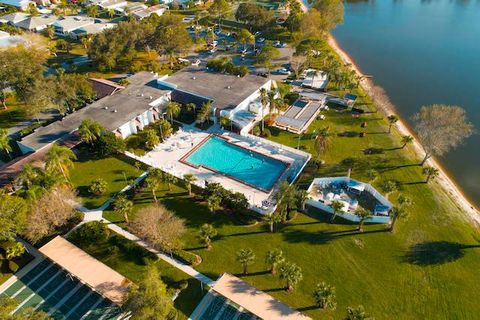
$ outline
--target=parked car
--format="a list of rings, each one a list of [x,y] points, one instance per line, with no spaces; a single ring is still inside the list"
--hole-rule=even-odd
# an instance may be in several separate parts
[[[211,53],[212,54],[216,52],[217,50],[215,47],[211,49],[210,48],[209,53]]]
[[[290,72],[287,68],[281,68],[277,70],[278,73],[284,75],[289,75],[291,74],[291,70]]]
[[[276,47],[278,47],[282,44],[281,43],[279,40],[275,40],[277,41],[274,41],[273,45]]]
[[[259,76],[266,78],[268,77],[268,74],[265,72],[261,72],[256,75]]]
[[[265,41],[265,38],[261,38],[257,39],[257,42],[262,43]]]
[[[178,61],[183,64],[188,64],[191,62],[187,59],[183,58],[178,58]]]
[[[192,63],[192,66],[199,66],[201,62],[201,60],[197,59]]]

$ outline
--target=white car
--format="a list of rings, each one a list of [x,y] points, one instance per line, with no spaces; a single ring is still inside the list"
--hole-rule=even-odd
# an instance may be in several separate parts
[[[279,40],[275,40],[277,41],[274,41],[273,45],[276,47],[277,47],[281,46],[281,42]]]
[[[278,73],[284,75],[290,75],[291,73],[292,72],[285,68],[281,68],[277,70]]]
[[[214,53],[218,50],[215,48],[213,48],[209,50],[209,53],[213,54]]]
[[[191,62],[187,59],[183,58],[178,58],[178,60],[180,63],[184,63],[187,64]]]
[[[257,39],[257,42],[262,43],[265,41],[265,38],[261,38]]]
[[[202,62],[198,59],[196,59],[192,64],[192,66],[200,66],[198,65]]]

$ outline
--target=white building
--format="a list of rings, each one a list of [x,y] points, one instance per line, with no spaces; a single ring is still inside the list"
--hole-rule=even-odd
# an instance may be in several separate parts
[[[35,130],[33,133],[23,138],[18,144],[23,153],[35,152],[59,140],[67,140],[76,131],[83,120],[88,118],[96,120],[107,129],[124,138],[141,130],[149,124],[163,117],[165,107],[169,101],[174,101],[184,104],[193,103],[199,108],[206,102],[212,102],[212,120],[217,121],[220,116],[225,116],[231,119],[240,133],[245,134],[249,132],[255,122],[269,111],[259,103],[260,89],[270,90],[273,82],[269,79],[249,75],[242,77],[211,72],[203,68],[188,67],[170,76],[159,77],[151,73],[145,72],[140,72],[128,78],[130,84],[125,88],[104,80],[100,84],[94,85],[98,96],[103,98],[67,116],[61,120]]]
[[[0,3],[13,6],[21,9],[22,10],[27,9],[30,3],[34,3],[33,1],[27,0],[1,0]]]
[[[53,24],[59,19],[57,16],[49,14],[44,14],[46,15],[34,16],[30,16],[23,20],[14,24],[16,26],[25,30],[33,31],[35,32],[39,32],[43,30],[48,26]]]

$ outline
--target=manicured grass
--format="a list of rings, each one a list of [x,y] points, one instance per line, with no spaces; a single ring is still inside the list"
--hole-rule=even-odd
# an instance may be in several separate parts
[[[21,103],[14,98],[11,97],[7,99],[7,110],[0,106],[0,128],[9,128],[13,126],[18,123],[27,119],[27,114],[24,108]]]
[[[105,158],[98,157],[83,146],[77,153],[78,160],[75,163],[75,167],[71,171],[70,178],[72,183],[78,191],[78,194],[84,205],[88,208],[96,208],[100,206],[106,201],[124,188],[130,180],[137,178],[143,172],[134,167],[134,160],[122,155],[105,157]],[[102,178],[108,183],[108,191],[103,195],[98,196],[90,193],[88,189],[92,181],[98,178]]]
[[[334,134],[331,150],[320,157],[327,162],[321,169],[309,165],[299,179],[298,186],[305,189],[314,177],[345,175],[348,168],[340,163],[347,157],[356,158],[351,177],[366,181],[365,174],[370,167],[376,168],[381,174],[373,183],[377,188],[382,180],[393,179],[401,182],[401,191],[392,194],[390,198],[394,203],[400,193],[411,197],[415,203],[409,209],[409,218],[398,222],[396,233],[384,232],[385,226],[367,225],[363,234],[356,233],[356,226],[339,221],[334,224],[328,223],[323,213],[310,209],[310,215],[299,214],[296,219],[272,235],[264,224],[251,227],[237,225],[225,215],[212,215],[203,203],[190,199],[181,185],[169,192],[166,186],[157,193],[162,202],[184,220],[189,231],[185,238],[185,249],[200,255],[204,260],[196,269],[215,279],[224,272],[238,274],[242,269],[235,259],[235,252],[242,248],[252,248],[257,258],[245,280],[314,318],[342,318],[346,307],[361,304],[377,319],[456,318],[474,319],[480,311],[480,307],[472,298],[480,288],[478,273],[480,265],[480,247],[477,250],[479,234],[437,183],[426,186],[416,157],[410,148],[400,149],[400,135],[394,131],[388,135],[386,123],[378,113],[368,113],[355,120],[350,114],[331,110],[325,113],[326,121],[315,121],[307,134],[300,136],[300,148],[313,153],[313,131],[328,125]],[[264,260],[266,252],[273,248],[282,248],[288,260],[295,262],[302,268],[304,277],[295,292],[287,293],[282,290],[282,284],[277,278],[267,274]],[[338,307],[336,311],[324,311],[314,308],[312,294],[315,284],[321,281],[329,282],[337,288]],[[211,251],[206,251],[197,236],[199,227],[205,223],[212,223],[221,235],[215,240]],[[299,136],[271,128],[273,140],[296,147]],[[146,190],[134,197],[135,209],[153,203],[150,191]],[[371,147],[384,148],[383,154],[365,156],[361,150]],[[337,135],[346,131],[367,132],[367,137],[341,137]],[[111,211],[106,211],[104,217],[121,224],[123,219]],[[364,129],[359,126],[366,120],[369,125]]]
[[[166,283],[170,291],[181,289],[179,296],[175,301],[175,306],[179,312],[179,319],[187,319],[201,299],[204,294],[199,282],[193,278],[158,258],[141,247],[123,237],[116,234],[112,233],[107,241],[102,241],[86,245],[82,243],[74,243],[78,246],[94,257],[112,268],[134,282],[141,280],[147,270],[148,264],[154,264],[158,269],[161,275],[162,280]]]

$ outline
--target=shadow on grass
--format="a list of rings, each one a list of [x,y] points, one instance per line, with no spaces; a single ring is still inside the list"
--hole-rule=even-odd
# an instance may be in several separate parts
[[[298,308],[296,309],[300,312],[303,312],[308,311],[315,310],[319,308],[317,305],[313,305],[309,306]]]
[[[256,276],[265,275],[270,273],[269,270],[263,270],[265,271],[250,272],[245,275],[243,273],[239,273],[233,274],[237,277],[247,277]]]
[[[422,266],[437,265],[455,261],[463,257],[465,253],[465,249],[480,248],[480,244],[470,245],[461,244],[456,242],[442,241],[430,241],[415,244],[411,246],[403,258],[403,261],[412,264]]]

